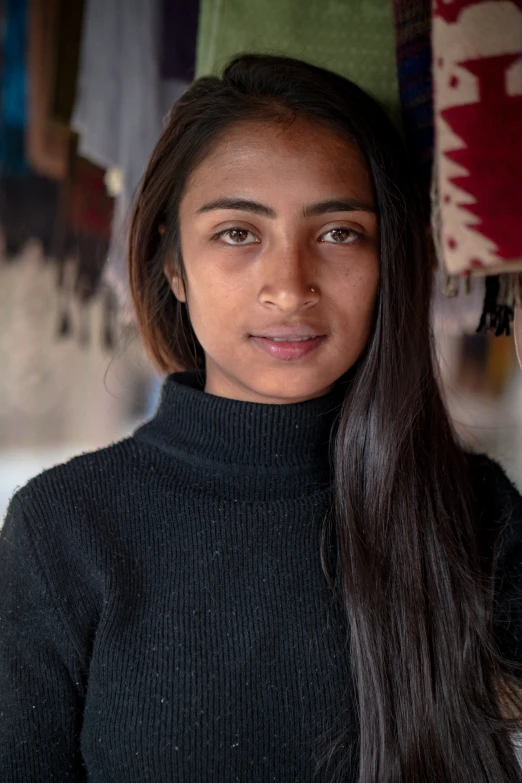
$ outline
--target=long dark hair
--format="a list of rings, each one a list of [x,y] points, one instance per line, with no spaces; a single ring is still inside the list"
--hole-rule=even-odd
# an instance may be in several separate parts
[[[522,683],[518,668],[500,657],[492,631],[493,582],[492,563],[485,567],[477,545],[476,516],[468,462],[456,438],[443,403],[434,370],[429,313],[433,274],[418,193],[401,136],[377,103],[354,84],[336,74],[293,59],[261,55],[243,55],[233,59],[220,78],[207,77],[196,80],[173,107],[164,132],[150,160],[135,203],[130,232],[129,268],[132,296],[145,344],[162,371],[204,367],[204,354],[191,327],[187,307],[173,296],[163,271],[167,252],[183,277],[177,210],[188,176],[231,124],[252,119],[287,123],[300,116],[340,133],[363,152],[373,179],[380,223],[381,275],[374,327],[367,348],[354,369],[332,445],[334,500],[323,527],[321,547],[324,572],[346,616],[347,652],[350,656],[358,721],[358,783],[450,783],[514,783],[522,779],[509,732],[521,726],[522,708],[515,685]],[[348,752],[348,725],[321,759],[327,766]],[[332,774],[342,780],[343,766],[336,764]],[[501,695],[512,714],[502,712]]]

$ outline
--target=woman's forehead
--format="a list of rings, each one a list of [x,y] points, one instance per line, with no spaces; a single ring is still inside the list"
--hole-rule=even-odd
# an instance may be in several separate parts
[[[185,191],[185,196],[221,191],[225,188],[246,188],[287,190],[293,182],[308,198],[311,190],[346,191],[346,187],[358,191],[352,194],[364,200],[372,199],[373,189],[370,174],[363,155],[354,143],[329,128],[302,118],[297,118],[292,124],[263,121],[244,122],[233,125],[223,133],[192,173]]]

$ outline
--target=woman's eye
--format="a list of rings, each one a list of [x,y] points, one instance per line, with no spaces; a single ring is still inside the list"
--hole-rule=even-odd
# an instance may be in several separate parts
[[[347,244],[355,241],[361,237],[360,233],[350,228],[340,227],[338,228],[334,228],[322,235],[321,241],[325,242],[341,244]],[[330,239],[326,239],[326,237],[330,237]]]
[[[219,232],[215,237],[222,239],[227,244],[253,244],[259,241],[252,232],[241,228],[232,228]]]

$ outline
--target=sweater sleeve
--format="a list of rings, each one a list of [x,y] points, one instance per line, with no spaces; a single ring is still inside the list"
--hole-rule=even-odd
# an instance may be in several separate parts
[[[40,539],[32,534],[29,516],[18,494],[12,499],[0,537],[0,778],[5,783],[79,782],[86,780],[79,747],[83,696],[82,667],[72,637],[67,631],[59,599],[48,575],[60,564],[47,562],[38,543]],[[31,520],[35,530],[40,520]]]

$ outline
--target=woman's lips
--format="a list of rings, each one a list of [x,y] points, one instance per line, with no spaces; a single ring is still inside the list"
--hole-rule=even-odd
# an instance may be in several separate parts
[[[324,341],[327,337],[323,335],[296,342],[286,341],[276,341],[270,338],[253,336],[251,338],[254,343],[274,358],[285,361],[289,361],[302,358],[318,348]]]

